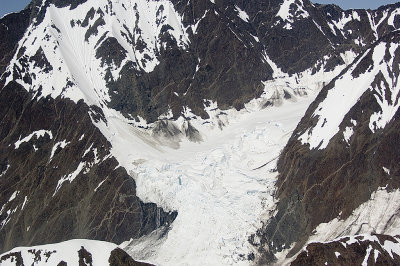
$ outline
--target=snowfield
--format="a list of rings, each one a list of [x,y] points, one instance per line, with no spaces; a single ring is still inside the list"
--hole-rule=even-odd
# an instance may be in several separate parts
[[[273,194],[277,174],[275,170],[277,157],[312,100],[311,98],[301,98],[296,102],[286,102],[280,107],[271,107],[256,112],[244,110],[227,115],[232,119],[223,130],[206,124],[202,126],[193,121],[205,140],[202,144],[185,141],[181,142],[179,150],[156,144],[143,142],[144,136],[139,133],[128,135],[121,120],[118,127],[112,125],[107,129],[121,129],[112,133],[113,153],[131,174],[137,183],[137,195],[146,202],[154,202],[165,209],[178,211],[178,215],[167,234],[160,232],[120,245],[136,259],[143,260],[160,265],[225,265],[233,264],[248,265],[247,256],[254,251],[247,238],[261,227],[261,221],[266,219],[275,205]],[[117,123],[115,118],[112,123]]]
[[[92,255],[93,265],[100,266],[109,266],[108,260],[112,251],[119,247],[116,245],[108,242],[89,240],[77,239],[75,240],[71,240],[55,244],[51,244],[31,247],[18,247],[6,253],[21,252],[21,254],[24,265],[35,265],[39,266],[44,265],[57,265],[62,261],[66,262],[68,266],[79,266],[79,259],[78,252],[83,246]],[[1,266],[14,266],[18,264],[13,257],[1,262]],[[6,254],[2,254],[1,257]]]

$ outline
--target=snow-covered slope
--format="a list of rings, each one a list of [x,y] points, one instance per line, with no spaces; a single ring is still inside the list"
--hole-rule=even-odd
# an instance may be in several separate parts
[[[46,245],[21,248],[16,248],[4,254],[0,255],[0,259],[1,265],[16,265],[16,261],[20,258],[24,265],[57,265],[63,261],[69,265],[79,265],[80,260],[86,260],[86,263],[90,263],[88,259],[80,255],[80,250],[90,253],[93,265],[109,265],[108,262],[112,250],[116,249],[118,246],[114,244],[99,241],[83,240],[70,240],[62,243]]]
[[[137,142],[132,134],[120,153],[131,160],[123,165],[130,170],[138,185],[138,196],[147,201],[155,202],[167,210],[177,210],[179,214],[167,234],[160,238],[153,235],[126,244],[125,250],[134,257],[162,265],[174,265],[178,262],[182,265],[226,265],[231,264],[248,265],[255,255],[254,247],[248,242],[248,238],[255,233],[274,205],[273,195],[276,178],[275,166],[279,153],[310,102],[310,99],[303,99],[298,102],[290,103],[286,102],[282,107],[272,107],[256,112],[240,112],[235,114],[237,118],[222,131],[218,128],[205,127],[202,135],[207,137],[201,144],[184,142],[178,150],[166,149],[145,154],[139,151],[134,151]],[[229,117],[234,118],[234,114],[228,113]],[[195,260],[201,256],[202,260]]]
[[[0,255],[0,264],[5,266],[24,265],[77,265],[100,265],[98,266],[118,265],[122,266],[121,262],[124,262],[128,263],[134,261],[119,249],[117,245],[110,243],[100,241],[86,240],[81,240],[71,240],[60,243],[37,246],[15,248],[8,252]],[[143,264],[136,262],[135,266]]]
[[[339,127],[343,120],[350,110],[359,100],[366,91],[372,91],[376,100],[379,105],[379,109],[370,116],[369,123],[369,127],[372,133],[385,127],[393,118],[397,110],[400,105],[398,101],[400,88],[398,81],[398,72],[397,74],[399,44],[389,39],[388,42],[383,40],[377,45],[369,49],[360,57],[356,61],[346,72],[335,79],[330,85],[333,88],[328,91],[325,99],[319,104],[312,116],[317,121],[315,125],[307,129],[299,138],[303,144],[308,144],[311,149],[317,148],[322,149],[326,148],[333,136],[339,132]],[[353,126],[345,128],[347,133],[343,132],[345,141],[349,142],[353,130]],[[353,120],[352,124],[356,127],[357,121]],[[333,108],[338,111],[332,112]]]
[[[186,47],[188,40],[181,23],[181,18],[176,12],[171,2],[167,1],[129,1],[125,2],[100,0],[102,1],[88,1],[72,10],[68,7],[57,8],[54,4],[43,2],[41,8],[45,15],[38,25],[35,18],[19,43],[19,50],[10,63],[10,75],[7,80],[6,84],[15,78],[18,73],[24,72],[32,78],[28,82],[18,81],[34,92],[39,92],[41,98],[49,95],[54,98],[60,95],[75,101],[82,99],[89,105],[96,105],[100,106],[110,101],[109,90],[107,86],[107,79],[117,79],[123,66],[128,62],[138,69],[147,72],[153,71],[155,66],[159,64],[156,55],[164,43],[158,38],[162,31],[167,30],[176,39],[178,46]],[[112,40],[116,41],[117,47],[108,47],[115,50],[111,54],[120,53],[118,58],[103,58],[99,55],[98,48],[104,46],[109,46]],[[46,61],[46,68],[34,59]],[[31,60],[28,64],[23,59]]]
[[[293,133],[278,162],[278,170],[280,174],[277,184],[279,201],[276,214],[263,227],[261,247],[266,246],[273,252],[282,252],[290,257],[294,256],[307,241],[331,241],[338,237],[364,233],[369,234],[373,233],[395,235],[399,233],[397,229],[399,207],[396,199],[399,187],[398,166],[399,152],[392,147],[398,146],[399,110],[399,86],[398,81],[400,60],[399,31],[394,31],[379,40],[362,54],[341,74],[324,87],[311,105]]]

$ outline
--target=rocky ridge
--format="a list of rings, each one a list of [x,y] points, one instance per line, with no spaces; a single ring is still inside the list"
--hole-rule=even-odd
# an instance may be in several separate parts
[[[370,199],[372,193],[382,187],[389,191],[396,191],[399,187],[397,160],[399,156],[394,148],[398,139],[398,102],[399,50],[398,46],[399,32],[394,31],[379,40],[362,54],[341,74],[324,87],[316,99],[311,105],[294,132],[278,161],[278,170],[280,174],[278,178],[276,195],[279,201],[276,213],[260,232],[262,238],[261,243],[268,245],[267,249],[273,253],[288,248],[293,248],[288,256],[293,256],[302,247],[318,225],[329,222],[337,217],[345,221],[358,206]],[[375,233],[384,233],[390,225]],[[366,227],[366,234],[370,229]]]
[[[398,265],[400,262],[399,236],[395,237],[384,235],[360,235],[358,236],[346,237],[327,243],[312,243],[308,244],[304,251],[300,253],[296,259],[290,265],[351,265]]]

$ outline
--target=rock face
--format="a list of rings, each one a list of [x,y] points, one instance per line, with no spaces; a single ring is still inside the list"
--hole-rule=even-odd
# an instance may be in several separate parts
[[[145,263],[141,262],[138,262],[132,259],[126,252],[119,248],[116,249],[111,252],[111,254],[109,260],[110,266],[151,266],[152,264]]]
[[[297,242],[290,255],[298,251],[319,224],[328,222],[337,217],[345,219],[361,204],[370,199],[371,193],[384,186],[388,191],[400,188],[399,168],[397,163],[400,158],[399,150],[391,148],[398,145],[399,135],[399,85],[398,81],[400,58],[400,34],[396,31],[383,37],[356,59],[346,70],[323,89],[297,127],[280,157],[278,164],[279,178],[277,184],[277,195],[279,202],[276,215],[267,222],[262,231],[262,242],[273,252],[288,248],[292,243]]]
[[[398,6],[392,5],[373,11],[344,11],[335,6],[314,5],[308,1],[243,1],[219,0],[214,3],[208,0],[194,1],[152,1],[145,3],[132,0],[125,4],[102,0],[90,5],[85,1],[37,1],[32,2],[27,11],[31,10],[30,34],[26,34],[18,48],[19,56],[12,61],[13,66],[7,73],[15,79],[20,79],[35,92],[42,86],[44,95],[62,94],[67,97],[77,97],[75,90],[93,90],[97,96],[85,93],[84,97],[89,102],[107,106],[123,113],[128,117],[140,117],[154,123],[161,115],[171,111],[174,119],[185,114],[187,109],[206,119],[208,115],[205,111],[208,101],[216,101],[221,109],[233,107],[241,110],[245,103],[261,95],[265,88],[264,82],[273,79],[274,71],[271,66],[280,68],[283,72],[301,79],[305,70],[315,73],[323,68],[326,73],[346,63],[345,52],[358,53],[382,36],[397,28],[400,18],[396,12]],[[41,83],[37,73],[40,69],[30,63],[35,55],[40,55],[41,61],[48,61],[54,67],[41,76],[52,80],[57,76],[58,85]],[[78,73],[84,73],[86,78],[79,76]],[[79,59],[74,62],[67,57]]]
[[[0,101],[2,126],[0,130],[0,168],[1,176],[0,187],[2,192],[0,198],[2,205],[1,213],[0,250],[8,250],[18,245],[30,245],[55,242],[75,238],[85,238],[111,241],[117,243],[147,234],[159,226],[172,222],[177,213],[167,214],[153,204],[145,204],[136,197],[136,186],[134,181],[110,154],[110,144],[90,120],[102,119],[103,114],[95,108],[90,108],[81,101],[75,104],[71,100],[58,98],[53,99],[49,97],[38,100],[16,83],[11,82],[0,91]]]
[[[327,243],[314,243],[308,244],[304,251],[300,253],[297,257],[290,265],[365,265],[399,265],[400,261],[399,246],[399,237],[395,237],[386,235],[371,235],[373,236],[359,235],[361,236],[346,237]]]

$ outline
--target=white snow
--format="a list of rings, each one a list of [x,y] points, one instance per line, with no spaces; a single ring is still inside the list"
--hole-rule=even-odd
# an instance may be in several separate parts
[[[297,102],[283,102],[284,108],[274,107],[260,110],[257,101],[246,106],[244,111],[226,110],[228,121],[217,117],[220,112],[213,103],[207,110],[212,118],[209,123],[203,124],[204,120],[194,119],[190,121],[200,132],[205,141],[199,144],[183,140],[178,149],[172,149],[161,145],[145,132],[131,126],[120,117],[107,117],[108,127],[101,122],[97,125],[112,144],[112,153],[134,178],[137,184],[137,195],[146,202],[153,202],[167,210],[178,210],[178,215],[167,235],[161,240],[154,240],[150,236],[141,240],[142,245],[127,245],[126,250],[135,257],[157,264],[174,265],[178,260],[181,265],[189,265],[248,264],[240,255],[246,256],[254,249],[248,242],[248,237],[260,227],[266,211],[274,206],[273,194],[276,177],[275,169],[277,157],[312,99],[313,98],[299,98]],[[225,124],[223,132],[219,129],[217,119]],[[154,244],[158,247],[155,251]]]
[[[98,186],[94,189],[95,193],[101,185],[107,180],[107,178],[105,179],[98,184]]]
[[[93,142],[89,147],[89,148],[86,149],[82,157],[85,157],[87,153],[88,154],[90,152],[93,146]]]
[[[371,247],[373,246],[368,246],[368,248],[366,252],[366,254],[362,263],[362,266],[366,266],[368,265],[367,261],[368,263],[368,259],[370,256],[370,254],[373,248]]]
[[[354,125],[350,127],[346,127],[344,132],[343,133],[344,139],[347,143],[348,145],[350,140],[350,139],[354,132],[353,127],[357,125],[357,122],[355,120],[351,120],[351,123]]]
[[[337,28],[342,32],[344,32],[344,28],[348,22],[356,20],[360,21],[361,18],[356,10],[352,10],[351,13],[347,14],[347,16],[344,12],[342,16],[338,21],[331,20]],[[335,31],[333,30],[331,31],[335,33]]]
[[[249,22],[249,17],[247,13],[241,9],[236,5],[235,6],[236,11],[237,9],[238,15],[243,21],[248,22]]]
[[[178,260],[183,265],[249,264],[241,258],[254,250],[247,238],[261,226],[261,221],[266,219],[275,204],[273,193],[277,174],[275,170],[277,157],[316,93],[346,66],[340,66],[330,72],[324,72],[323,66],[316,74],[311,74],[311,69],[291,76],[280,70],[265,53],[264,60],[274,69],[274,80],[264,81],[265,90],[261,98],[251,101],[242,111],[230,110],[221,111],[213,101],[206,110],[211,118],[206,121],[194,116],[190,109],[186,109],[186,117],[191,117],[190,123],[199,130],[204,143],[194,143],[184,140],[175,142],[154,137],[150,130],[155,125],[147,124],[141,117],[139,122],[127,119],[114,110],[102,106],[107,122],[99,121],[96,125],[112,144],[112,153],[117,159],[121,166],[125,167],[136,181],[138,196],[146,202],[154,202],[166,210],[177,210],[179,214],[168,233],[160,239],[152,235],[141,238],[140,245],[127,245],[126,249],[135,256],[161,265],[175,265]],[[83,98],[86,103],[100,106],[110,100],[104,78],[106,70],[95,56],[95,51],[101,36],[115,37],[127,52],[127,56],[121,65],[111,64],[112,78],[117,79],[122,66],[129,61],[136,62],[142,70],[149,72],[159,63],[154,54],[164,45],[156,41],[163,25],[170,25],[173,29],[169,31],[183,50],[188,43],[181,16],[173,9],[172,3],[166,0],[156,1],[113,1],[113,11],[117,15],[104,14],[106,25],[99,27],[97,36],[91,36],[88,42],[83,39],[87,29],[64,21],[83,20],[90,8],[105,10],[106,6],[110,7],[106,0],[100,0],[82,4],[75,9],[51,7],[46,14],[43,24],[30,28],[19,45],[21,47],[24,41],[32,43],[37,38],[35,45],[29,46],[25,54],[34,55],[40,46],[53,68],[48,74],[30,64],[28,69],[38,77],[29,88],[35,91],[43,85],[43,96],[49,95],[54,98],[60,95],[76,101]],[[286,23],[284,27],[290,30],[294,17],[289,8],[293,3],[299,18],[307,18],[308,14],[304,7],[293,0],[285,0],[277,15]],[[76,170],[60,179],[55,190],[54,196],[66,180],[71,182],[91,164],[81,161]],[[283,106],[260,109],[268,100],[281,98],[286,90],[294,97],[290,101],[278,101]],[[137,51],[129,42],[143,40],[147,45],[144,51]],[[347,52],[341,55],[347,64],[356,56],[353,52]],[[50,160],[59,146],[63,148],[69,143],[65,140],[54,144]],[[179,129],[187,125],[187,121],[181,118],[173,122]],[[249,20],[248,14],[236,7],[239,17],[245,21]],[[16,149],[23,141],[29,141],[34,134],[15,143]],[[101,16],[96,13],[94,19],[89,21],[89,27]],[[169,111],[161,117],[168,120],[173,114]],[[68,79],[74,83],[72,87],[64,88]],[[195,33],[201,20],[191,27]],[[97,152],[94,148],[95,162],[99,162]],[[386,120],[390,116],[387,111],[382,113]],[[83,157],[93,149],[91,145],[85,152]],[[135,26],[142,30],[141,34],[136,33]],[[152,58],[143,63],[146,54]],[[156,14],[162,4],[165,9]],[[19,65],[15,57],[11,64]],[[328,58],[323,58],[319,63],[324,64]],[[103,184],[104,180],[96,187],[95,192]],[[54,23],[59,32],[51,27]],[[307,93],[311,97],[303,98]],[[134,40],[129,40],[130,33]],[[350,130],[346,136],[351,137]]]
[[[346,127],[345,131],[343,132],[344,140],[349,144],[350,139],[354,132],[353,131],[353,127]]]
[[[49,161],[51,161],[56,151],[59,147],[63,149],[67,146],[65,145],[67,145],[71,142],[68,142],[65,140],[58,142],[53,146],[50,157]]]
[[[380,244],[383,249],[388,252],[392,259],[394,258],[393,254],[400,255],[400,240],[399,236],[394,236],[394,242],[389,240],[384,241],[383,246],[377,236],[366,233],[366,234],[353,235],[347,236],[338,237],[338,238],[327,241],[310,241],[307,245],[311,243],[325,243],[338,242],[342,244],[346,248],[350,245],[357,243],[361,243],[365,241],[376,242],[374,243]],[[380,253],[378,249],[374,249],[372,245],[368,245],[365,256],[363,261],[360,265],[368,265],[368,260],[371,255],[372,250],[373,252],[373,256],[375,263]],[[341,254],[339,252],[335,252],[335,255],[338,259]],[[294,258],[297,256],[295,254]]]
[[[195,24],[191,26],[192,30],[192,31],[195,35],[197,33],[197,29],[199,25],[202,20],[203,19],[204,19],[209,11],[210,10],[206,10],[202,17],[202,18],[199,19]]]
[[[284,0],[280,7],[280,8],[276,16],[281,18],[280,19],[286,24],[283,26],[285,29],[292,29],[291,23],[293,23],[296,17],[296,19],[306,18],[309,17],[309,14],[304,8],[302,1],[290,0]],[[294,7],[294,10],[291,11],[291,7]],[[279,24],[279,22],[276,23]]]
[[[26,84],[22,79],[17,81],[31,91],[36,92],[42,87],[42,93],[39,98],[49,95],[54,98],[60,95],[76,102],[82,98],[90,105],[96,105],[100,106],[110,100],[105,77],[107,68],[109,68],[114,79],[118,79],[120,71],[125,63],[132,62],[136,63],[139,69],[150,73],[159,62],[155,55],[163,45],[159,39],[155,37],[159,35],[163,26],[168,24],[172,29],[167,30],[177,41],[178,46],[184,49],[188,43],[188,37],[182,24],[182,17],[175,11],[171,2],[167,0],[157,1],[143,1],[137,0],[117,1],[100,0],[83,3],[71,11],[69,7],[57,8],[52,5],[47,9],[42,23],[36,26],[31,25],[17,46],[22,47],[26,43],[32,44],[27,47],[24,56],[32,57],[40,48],[53,68],[47,73],[40,67],[36,67],[32,61],[28,65],[28,71],[33,74],[32,85]],[[126,51],[126,57],[121,65],[111,64],[103,67],[100,59],[96,58],[96,49],[104,42],[103,35],[107,37],[114,37]],[[85,36],[89,28],[100,18],[105,21],[105,25],[99,26],[97,35],[91,35],[86,42]],[[96,12],[93,19],[89,20],[89,25],[83,28],[77,21],[83,21],[88,11],[93,8],[95,10],[101,10],[103,14]],[[14,65],[22,67],[15,54],[7,71],[14,72]],[[144,42],[147,46],[142,50],[136,50],[135,46],[130,43],[140,41]],[[72,82],[72,86],[67,86],[67,81]],[[8,77],[7,83],[12,80]]]
[[[322,149],[326,148],[331,138],[339,131],[339,127],[342,122],[344,117],[357,102],[364,92],[368,90],[379,72],[382,72],[388,82],[391,80],[387,69],[393,62],[384,62],[384,57],[386,49],[386,43],[381,43],[373,49],[373,59],[374,64],[370,70],[355,78],[352,75],[352,71],[356,68],[359,63],[367,54],[370,50],[367,51],[347,72],[343,74],[336,80],[333,88],[329,90],[326,99],[322,101],[314,112],[313,117],[318,119],[317,125],[309,129],[303,134],[299,138],[303,144],[309,144],[311,149],[317,148]],[[387,101],[385,98],[381,99],[377,95],[381,95],[385,96],[385,91],[378,88],[373,88],[377,94],[376,98],[381,107],[382,111],[371,115],[370,126],[372,132],[379,128],[383,127],[393,118],[394,114],[400,104],[394,100],[397,96],[400,90],[396,80],[394,87],[390,88],[391,92],[392,102]],[[393,54],[397,44],[392,44],[389,51]],[[351,130],[346,128],[345,137],[350,137]]]
[[[398,257],[400,254],[400,244],[398,243],[394,243],[391,241],[386,240],[383,245],[384,249],[388,252],[391,257],[394,258],[393,253],[397,254]]]
[[[10,166],[8,163],[7,166],[5,170],[0,173],[0,177],[1,177],[6,173]]]
[[[390,169],[386,168],[387,167],[382,167],[384,171],[387,175],[390,175]]]
[[[21,210],[23,210],[28,199],[27,196],[25,196],[24,201],[21,207]]]
[[[399,235],[400,233],[400,190],[395,190],[391,192],[387,192],[385,188],[381,188],[373,193],[370,200],[364,203],[354,210],[352,215],[345,220],[337,218],[334,219],[328,223],[320,224],[316,229],[314,235],[310,237],[309,242],[319,242],[332,241],[340,237],[364,234],[369,234],[374,233],[378,234]]]
[[[295,0],[284,0],[277,14],[277,16],[281,17],[283,21],[284,20],[285,21],[290,19],[290,5],[294,4],[295,2]]]
[[[394,20],[396,16],[396,15],[400,15],[400,9],[394,9],[392,13],[391,13],[389,18],[388,19],[388,25],[390,25],[394,27]]]
[[[38,139],[45,136],[45,134],[49,135],[50,139],[54,138],[53,137],[52,132],[48,130],[39,130],[34,132],[33,132],[29,135],[25,137],[22,140],[20,136],[20,139],[13,145],[15,145],[15,149],[18,149],[21,144],[25,142],[29,142],[31,139],[31,138],[35,136]]]
[[[399,236],[392,236],[394,239],[394,241],[389,240],[385,240],[382,246],[381,241],[376,235],[367,234],[367,232],[363,234],[353,235],[347,236],[343,236],[327,241],[308,241],[307,245],[311,243],[325,243],[338,242],[342,244],[346,249],[350,245],[357,243],[360,244],[365,241],[375,242],[376,244],[380,244],[383,249],[393,258],[394,258],[393,254],[400,255],[400,240]],[[380,253],[378,249],[374,249],[372,245],[368,245],[365,256],[363,261],[360,265],[368,265],[368,260],[371,255],[372,250],[373,252],[373,256],[375,263]],[[335,252],[335,255],[338,259],[341,254],[339,252]],[[298,255],[294,255],[292,259],[285,260],[286,263],[293,259]],[[282,260],[278,261],[281,262]]]
[[[377,259],[380,253],[378,250],[374,250],[374,252],[375,264],[377,261]]]
[[[384,128],[392,119],[400,106],[399,95],[400,97],[400,84],[397,77],[392,77],[393,74],[388,72],[388,67],[382,67],[381,72],[385,79],[375,86],[373,88],[375,95],[376,100],[380,106],[381,111],[376,112],[371,116],[369,126],[373,133],[378,129]],[[395,59],[394,55],[399,46],[399,44],[391,43],[389,50],[392,57],[390,61],[388,62],[388,66],[394,66],[393,60]],[[374,62],[381,62],[376,60],[382,60],[383,54],[382,57],[374,57]],[[387,88],[391,95],[386,95],[387,91]],[[389,82],[389,87],[385,86]],[[384,54],[384,52],[381,53]]]
[[[21,252],[24,265],[35,265],[39,266],[44,265],[57,265],[60,261],[65,261],[68,265],[75,266],[79,266],[79,259],[78,252],[83,246],[91,255],[92,253],[93,265],[108,266],[109,264],[108,260],[112,251],[118,247],[116,244],[100,241],[76,239],[54,244],[29,247],[17,247],[8,252],[1,255],[0,256],[1,257],[6,254],[14,252]],[[30,250],[41,251],[42,260],[35,260],[35,254],[29,252]],[[15,261],[8,260],[2,261],[2,266],[15,266]],[[46,259],[45,253],[52,252],[48,259]]]
[[[58,191],[61,187],[62,185],[65,181],[69,181],[71,183],[78,175],[84,168],[86,165],[86,163],[81,161],[76,170],[67,176],[63,176],[58,182],[57,186],[53,195],[54,196]]]
[[[13,201],[19,193],[19,191],[15,191],[11,196],[8,201],[9,202]]]

